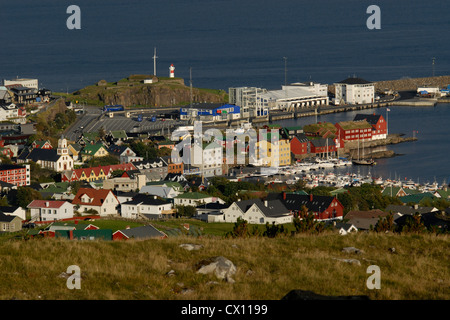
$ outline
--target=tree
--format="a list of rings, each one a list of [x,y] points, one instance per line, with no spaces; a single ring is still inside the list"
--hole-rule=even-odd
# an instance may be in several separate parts
[[[282,225],[276,225],[274,221],[272,224],[268,224],[270,223],[268,221],[265,226],[266,226],[266,229],[262,235],[270,238],[274,238],[280,235],[286,235],[287,233],[287,229]]]
[[[240,217],[239,217],[235,223],[232,231],[228,232],[226,235],[227,237],[240,238],[246,238],[250,236],[248,222]]]
[[[374,229],[377,232],[383,232],[394,231],[395,229],[393,216],[392,212],[385,217],[379,217],[379,219]]]
[[[309,213],[307,207],[303,205],[301,209],[298,213],[294,218],[293,222],[297,233],[303,232],[302,233],[306,232],[319,233],[325,230],[325,223],[316,221],[313,213]]]
[[[406,218],[406,222],[401,231],[403,232],[420,233],[427,231],[426,227],[423,222],[420,214],[417,213],[412,216]]]
[[[15,198],[10,201],[13,205],[16,205],[25,208],[34,200],[41,200],[42,198],[41,194],[36,190],[29,187],[18,187],[17,192]]]
[[[191,206],[177,205],[176,207],[177,213],[177,217],[181,216],[186,217],[193,217],[196,213],[196,208],[195,206]]]

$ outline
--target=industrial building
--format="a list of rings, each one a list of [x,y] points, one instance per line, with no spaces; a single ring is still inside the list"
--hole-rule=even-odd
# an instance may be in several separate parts
[[[328,91],[328,85],[310,82],[308,83],[294,83],[289,85],[283,86],[281,90],[269,90],[261,88],[251,87],[241,87],[229,88],[229,103],[241,106],[241,117],[247,117],[251,116],[254,117],[267,116],[271,110],[275,110],[292,111],[296,109],[306,108],[329,104]]]
[[[37,90],[39,89],[38,84],[38,79],[18,78],[19,79],[9,80],[4,79],[3,81],[3,85],[6,86],[12,86],[14,85],[20,87],[32,88]]]
[[[187,106],[180,108],[180,120],[189,120],[194,121],[194,120],[207,122],[210,121],[219,121],[241,119],[241,110],[240,106],[236,105],[219,103],[196,103],[191,106]]]

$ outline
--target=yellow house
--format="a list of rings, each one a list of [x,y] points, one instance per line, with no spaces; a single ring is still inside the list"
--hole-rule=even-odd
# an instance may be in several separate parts
[[[279,140],[272,144],[271,137],[271,133],[267,133],[267,140],[258,141],[256,144],[256,150],[258,158],[258,164],[262,166],[272,166],[276,167],[281,166],[287,166],[291,164],[291,159],[290,140],[282,138],[278,133]]]
[[[106,148],[101,143],[98,143],[94,144],[88,144],[84,147],[83,148],[80,153],[81,157],[81,159],[83,162],[90,159],[94,158],[107,156],[109,154]]]
[[[77,144],[69,144],[68,147],[69,155],[71,155],[75,162],[76,161],[78,160],[81,149],[81,148],[82,147]]]

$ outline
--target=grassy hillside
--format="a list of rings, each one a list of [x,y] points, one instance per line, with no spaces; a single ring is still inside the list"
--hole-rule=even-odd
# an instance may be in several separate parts
[[[231,239],[215,236],[196,238],[184,236],[159,240],[129,240],[125,242],[75,241],[53,239],[0,241],[0,269],[3,275],[0,291],[0,299],[196,299],[262,299],[277,300],[293,289],[311,290],[317,293],[333,295],[367,295],[372,299],[449,299],[448,257],[449,247],[449,236],[417,235],[404,235],[365,233],[341,236],[335,233],[326,233],[318,235],[297,235],[293,237],[267,238]],[[200,275],[195,273],[195,265],[201,260],[220,255],[230,259],[237,267],[234,284],[218,281],[213,275]],[[81,267],[81,290],[69,290],[66,286],[66,278],[62,276],[70,264]],[[367,266],[376,264],[381,268],[381,289],[370,290],[366,288]],[[194,243],[204,245],[200,250],[188,251],[178,246],[184,243]],[[365,251],[360,255],[341,252],[341,248],[351,246]],[[360,261],[361,265],[350,264],[336,260],[338,258],[354,258]],[[174,276],[166,275],[170,270],[174,270]],[[389,248],[395,248],[395,253],[390,252]]]

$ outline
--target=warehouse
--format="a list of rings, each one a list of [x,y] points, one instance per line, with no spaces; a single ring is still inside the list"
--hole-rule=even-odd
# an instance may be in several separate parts
[[[219,121],[232,120],[239,119],[241,115],[240,112],[240,106],[233,105],[229,104],[217,103],[197,103],[190,106],[185,106],[180,109],[180,120],[186,120],[211,121]]]

